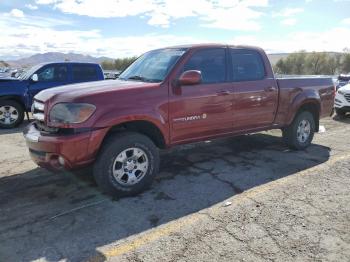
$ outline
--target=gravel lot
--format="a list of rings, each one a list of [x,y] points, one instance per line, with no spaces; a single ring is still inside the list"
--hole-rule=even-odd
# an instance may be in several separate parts
[[[350,117],[344,120],[327,118],[320,123],[326,128],[326,132],[317,134],[313,145],[305,151],[297,152],[289,150],[281,141],[280,130],[178,147],[162,153],[162,163],[161,172],[150,190],[135,198],[114,199],[101,194],[88,173],[75,174],[67,173],[53,174],[34,165],[29,157],[20,128],[13,130],[0,130],[1,147],[0,164],[0,261],[225,261],[350,261]]]

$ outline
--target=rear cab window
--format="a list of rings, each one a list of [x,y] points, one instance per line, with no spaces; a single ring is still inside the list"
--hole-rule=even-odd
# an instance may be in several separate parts
[[[80,65],[81,64],[73,64],[72,67],[72,73],[73,81],[90,81],[97,80],[98,78],[98,74],[96,66],[92,65],[88,65],[84,64]]]
[[[265,69],[264,62],[259,52],[254,50],[244,49],[235,49],[229,48],[230,58],[231,70],[230,74],[233,82],[248,81],[252,81],[261,80],[265,78],[266,74]]]

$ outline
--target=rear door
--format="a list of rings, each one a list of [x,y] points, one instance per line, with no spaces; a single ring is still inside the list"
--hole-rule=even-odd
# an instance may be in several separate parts
[[[258,51],[249,49],[243,49],[229,48],[230,77],[233,89],[234,89],[234,110],[233,117],[234,121],[233,125],[235,131],[255,129],[269,126],[273,123],[278,103],[278,89],[276,81],[272,78],[268,78],[265,70],[266,66],[262,57]]]
[[[201,71],[203,81],[199,84],[177,87],[170,95],[170,106],[171,138],[173,143],[213,136],[232,131],[233,90],[227,78],[227,63],[226,48],[210,48],[200,49],[194,52],[185,63],[180,73],[189,70],[196,70]]]
[[[62,85],[68,84],[68,70],[67,65],[63,64],[51,64],[46,66],[45,66],[38,70],[36,73],[38,76],[38,81],[36,82],[31,81],[28,90],[29,97],[31,102],[36,94],[45,89],[54,87]]]

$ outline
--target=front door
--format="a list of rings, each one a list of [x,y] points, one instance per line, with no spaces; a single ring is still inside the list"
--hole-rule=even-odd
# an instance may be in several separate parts
[[[226,57],[226,48],[207,48],[195,51],[188,59],[181,72],[189,70],[197,70],[201,72],[202,76],[202,81],[200,84],[176,87],[170,95],[170,107],[171,137],[172,143],[178,143],[184,141],[209,137],[225,133],[231,132],[233,121],[232,115],[233,105],[233,89],[229,82],[227,82]]]
[[[28,91],[30,101],[32,101],[33,97],[42,90],[62,85],[68,84],[68,79],[67,66],[63,64],[54,64],[52,65],[44,66],[43,68],[39,69],[40,70],[35,73],[38,75],[38,81],[34,82],[35,81],[31,81]]]

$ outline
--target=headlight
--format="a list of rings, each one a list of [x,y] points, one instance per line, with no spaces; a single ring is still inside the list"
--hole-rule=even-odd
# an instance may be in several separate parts
[[[96,108],[95,106],[91,104],[81,103],[57,103],[59,104],[54,105],[49,114],[50,122],[55,123],[63,123],[68,124],[77,123],[81,123],[87,120],[94,112]]]
[[[342,95],[343,95],[345,94],[346,93],[340,90],[338,90],[338,93]]]

